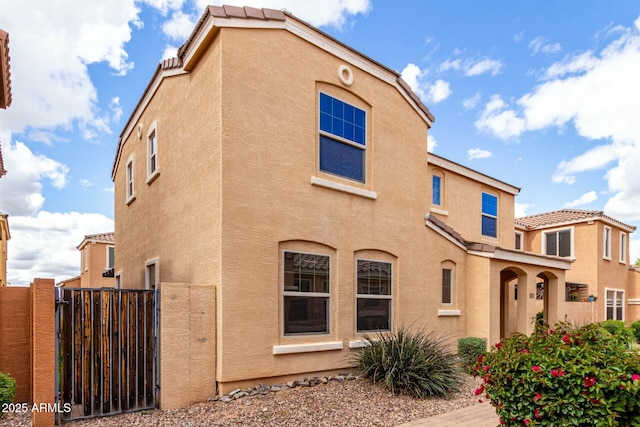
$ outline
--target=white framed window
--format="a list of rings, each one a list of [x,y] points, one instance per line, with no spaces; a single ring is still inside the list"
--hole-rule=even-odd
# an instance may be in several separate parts
[[[159,258],[154,258],[145,262],[145,289],[150,290],[157,290],[160,282],[159,279],[160,274],[159,263]]]
[[[389,331],[392,327],[392,263],[386,262],[363,259],[356,259],[356,275],[357,291],[356,318],[357,332],[380,331]]]
[[[132,202],[135,198],[134,178],[135,174],[134,165],[134,156],[132,156],[127,160],[126,167],[126,203],[128,204]]]
[[[366,121],[366,111],[325,93],[319,92],[319,170],[331,174],[359,182],[366,183],[366,154],[367,144]]]
[[[331,257],[326,255],[285,250],[283,254],[283,289],[283,329],[284,335],[326,334],[330,333],[330,299],[331,281],[330,277]]]
[[[444,305],[449,305],[453,303],[453,276],[454,272],[452,268],[442,268],[442,292],[441,303]]]
[[[114,268],[114,263],[115,257],[114,246],[111,246],[111,245],[106,247],[106,269],[109,269]]]
[[[157,123],[155,120],[150,126],[147,135],[147,183],[150,184],[159,173],[158,164],[158,136]]]
[[[442,206],[442,177],[434,174],[432,177],[432,204],[438,206]]]
[[[606,297],[605,304],[605,320],[624,320],[625,310],[624,311],[625,296],[625,291],[618,289],[605,288],[605,293]]]
[[[515,234],[515,238],[514,247],[516,250],[523,250],[524,238],[524,234],[521,232],[517,232],[516,230]]]
[[[115,288],[117,289],[121,289],[122,287],[122,272],[120,271],[116,273],[115,273],[114,277],[115,283]]]
[[[627,254],[626,256],[627,248],[627,237],[626,233],[622,232],[620,232],[620,237],[619,262],[622,263],[626,263],[627,259]]]
[[[603,258],[607,260],[611,260],[611,227],[605,226],[604,225],[603,244]]]
[[[481,224],[482,236],[497,238],[498,208],[498,197],[494,195],[484,192],[482,192],[482,197],[481,209],[482,211]]]
[[[573,228],[563,229],[543,232],[542,245],[542,253],[547,255],[563,257],[574,257],[573,242]]]

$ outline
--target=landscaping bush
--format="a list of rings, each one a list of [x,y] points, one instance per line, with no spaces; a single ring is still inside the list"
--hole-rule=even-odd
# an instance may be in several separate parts
[[[635,341],[634,334],[632,330],[626,326],[625,322],[620,320],[607,320],[599,323],[603,328],[613,335],[617,335],[624,340],[629,344]]]
[[[530,336],[517,333],[495,345],[491,351],[480,357],[476,366],[476,372],[483,377],[483,385],[476,390],[476,394],[488,398],[496,409],[502,423],[507,426],[640,426],[640,356],[637,351],[628,349],[627,342],[618,335],[608,333],[598,323],[577,328],[564,324],[557,324],[554,328],[536,331]]]
[[[4,408],[7,405],[12,403],[15,395],[16,389],[16,382],[10,375],[0,372],[0,408]],[[0,411],[0,419],[2,416],[2,411]]]
[[[462,381],[461,372],[457,365],[455,356],[445,343],[445,339],[441,336],[437,336],[433,332],[427,333],[423,331],[413,332],[401,327],[395,333],[378,333],[375,340],[365,335],[365,339],[368,345],[355,356],[354,362],[362,376],[376,382],[380,382],[394,394],[406,394],[419,398],[434,396],[445,396],[458,389]]]
[[[640,320],[634,322],[630,325],[634,335],[635,339],[636,342],[640,343]]]
[[[485,338],[471,337],[467,337],[458,339],[458,357],[463,368],[471,374],[479,356],[486,352],[487,348],[487,341]]]

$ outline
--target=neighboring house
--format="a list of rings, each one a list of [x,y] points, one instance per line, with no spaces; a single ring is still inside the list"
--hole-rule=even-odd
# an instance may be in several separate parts
[[[80,252],[81,256],[81,275],[62,281],[58,286],[65,287],[99,288],[106,287],[114,287],[117,285],[114,280],[113,270],[114,264],[114,233],[110,232],[97,234],[86,235],[83,240],[77,248]]]
[[[8,286],[7,277],[7,270],[8,248],[8,242],[11,236],[9,230],[8,215],[4,213],[0,212],[0,286]]]
[[[9,43],[9,34],[0,28],[0,108],[5,109],[10,106],[12,101],[11,80],[10,66]]]
[[[631,308],[632,313],[628,313],[630,306],[639,305],[640,289],[633,285],[638,279],[636,269],[630,268],[629,249],[630,234],[635,231],[636,227],[624,223],[595,210],[564,209],[516,219],[516,239],[524,250],[566,258],[572,262],[571,269],[566,274],[566,294],[568,318],[579,323],[611,319],[624,320],[635,320],[640,318],[640,307]]]
[[[536,283],[544,282],[544,315],[550,323],[565,318],[565,273],[572,263],[564,258],[515,250],[514,199],[520,189],[427,152],[427,134],[435,118],[397,73],[286,12],[267,9],[209,6],[175,59],[161,62],[120,136],[112,173],[115,189],[115,276],[125,288],[157,289],[164,284],[203,284],[215,290],[215,302],[195,314],[214,317],[213,353],[196,355],[212,359],[215,369],[197,377],[199,382],[214,381],[220,394],[245,384],[344,369],[353,350],[363,346],[363,335],[408,326],[446,332],[450,337],[481,336],[493,343],[515,330],[530,332],[536,311]],[[174,331],[175,337],[186,336],[176,350],[208,339]],[[520,299],[516,304],[510,296],[517,280]]]

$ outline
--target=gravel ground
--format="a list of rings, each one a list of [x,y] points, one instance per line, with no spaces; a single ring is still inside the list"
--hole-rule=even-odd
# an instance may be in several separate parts
[[[393,395],[380,386],[360,379],[342,382],[332,381],[312,387],[299,387],[261,395],[248,396],[229,402],[209,402],[197,404],[182,409],[145,411],[67,423],[66,427],[143,426],[169,426],[184,427],[207,426],[275,426],[279,427],[318,426],[393,426],[471,405],[478,402],[474,392],[481,380],[469,376],[460,390],[447,399],[433,398],[420,400],[400,395]],[[19,427],[32,425],[30,415],[6,413],[0,420],[0,426],[12,426]]]

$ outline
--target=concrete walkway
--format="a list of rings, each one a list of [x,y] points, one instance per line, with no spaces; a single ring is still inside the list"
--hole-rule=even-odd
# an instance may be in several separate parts
[[[449,427],[453,426],[460,427],[468,426],[479,427],[495,427],[499,425],[499,418],[496,413],[494,408],[487,401],[439,415],[417,420],[397,426],[398,427]]]

